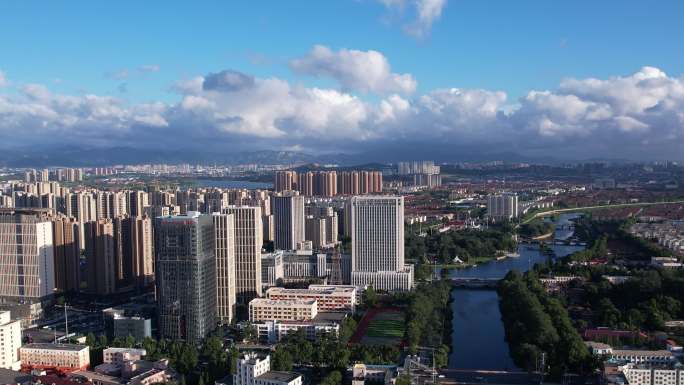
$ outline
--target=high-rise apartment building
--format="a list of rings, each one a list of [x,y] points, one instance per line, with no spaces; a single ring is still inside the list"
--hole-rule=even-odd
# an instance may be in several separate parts
[[[215,231],[215,245],[216,275],[217,303],[217,316],[219,321],[225,324],[230,324],[233,320],[235,316],[236,294],[236,271],[235,248],[235,216],[231,214],[212,213],[212,217]]]
[[[147,192],[136,190],[138,191],[128,191],[128,200],[127,213],[132,217],[144,215],[144,208],[149,205],[149,198]]]
[[[46,216],[47,211],[41,210],[0,209],[0,296],[15,300],[38,300],[54,293],[55,285],[53,234],[52,223]]]
[[[310,215],[306,217],[306,240],[311,241],[314,250],[318,250],[327,246],[327,233],[326,218],[322,218],[317,216]]]
[[[277,192],[295,190],[297,183],[297,171],[276,171],[275,175],[274,186],[275,191]]]
[[[116,292],[118,256],[117,243],[115,240],[115,227],[113,222],[108,219],[101,219],[103,220],[87,222],[83,225],[84,229],[86,264],[86,270],[87,288],[89,292],[99,295],[109,295]]]
[[[238,304],[247,305],[253,298],[261,296],[261,251],[263,244],[263,228],[261,211],[261,207],[237,206],[228,206],[221,211],[225,214],[233,214],[235,226],[235,248],[236,282],[236,300]]]
[[[302,194],[306,196],[314,196],[314,173],[310,171],[308,172],[298,174],[297,190]]]
[[[350,202],[351,218],[352,258],[352,285],[370,285],[377,289],[384,290],[409,290],[413,282],[413,273],[412,266],[404,266],[404,204],[403,197],[381,196],[358,196],[352,198]]]
[[[440,166],[435,165],[433,161],[409,161],[407,162],[398,162],[397,166],[397,170],[399,175],[424,174],[440,174]]]
[[[79,290],[80,286],[80,246],[78,245],[79,225],[73,218],[63,216],[52,218],[54,253],[54,261],[55,283],[57,290],[63,292],[70,292]]]
[[[17,371],[22,367],[19,358],[19,349],[22,345],[21,326],[21,320],[12,321],[11,318],[10,311],[0,311],[0,368],[13,370]]]
[[[305,240],[305,210],[304,197],[293,191],[287,191],[275,195],[272,199],[273,204],[274,226],[275,235],[274,246],[276,249],[287,250],[294,250],[297,243],[301,242]]]
[[[157,218],[155,247],[156,259],[159,334],[167,338],[198,342],[214,329],[216,324],[216,265],[214,252],[215,242],[215,234],[212,216],[202,215],[197,212],[188,212],[187,215],[164,217]]]
[[[518,217],[518,198],[517,194],[509,193],[505,193],[503,194],[495,194],[487,196],[487,214],[490,218],[498,220],[509,220]]]
[[[152,220],[148,217],[142,217],[128,217],[122,218],[116,222],[121,228],[120,248],[121,252],[121,271],[120,275],[123,285],[141,287],[149,284],[154,281],[154,258],[153,247],[154,243],[152,225]]]

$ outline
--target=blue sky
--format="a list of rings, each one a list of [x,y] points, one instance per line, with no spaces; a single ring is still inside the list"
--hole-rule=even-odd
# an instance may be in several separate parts
[[[238,2],[212,1],[122,1],[104,2],[82,1],[5,1],[0,4],[0,66],[8,76],[20,82],[54,83],[53,88],[69,93],[84,90],[101,93],[117,93],[118,81],[106,78],[104,74],[128,69],[131,74],[126,82],[130,99],[169,99],[168,86],[177,79],[229,68],[261,76],[274,76],[317,84],[313,80],[293,75],[287,66],[287,60],[306,53],[315,43],[331,47],[381,51],[389,60],[394,71],[411,73],[418,80],[420,92],[442,87],[484,88],[507,91],[511,96],[519,96],[531,89],[553,88],[564,77],[603,77],[630,73],[645,65],[656,66],[671,74],[684,74],[684,2],[680,1],[572,1],[478,1],[450,0],[428,36],[418,39],[402,33],[403,22],[410,17],[408,9],[403,16],[371,0],[327,0],[323,1],[260,1]],[[145,76],[133,74],[137,66],[159,64],[160,72]]]
[[[395,0],[258,1],[240,2],[212,1],[0,1],[0,94],[12,106],[0,110],[0,117],[13,124],[0,125],[0,133],[33,125],[84,138],[84,143],[93,144],[93,133],[83,128],[96,122],[100,131],[117,124],[111,135],[114,141],[130,142],[139,126],[172,127],[192,125],[197,140],[215,135],[230,144],[251,142],[250,133],[263,140],[265,148],[298,148],[324,143],[308,141],[311,135],[325,137],[344,131],[350,147],[379,142],[389,134],[410,142],[415,133],[405,127],[418,125],[437,139],[446,137],[458,144],[484,143],[503,132],[532,134],[536,147],[514,146],[515,151],[534,153],[549,146],[583,146],[568,139],[579,136],[584,140],[613,131],[623,135],[630,151],[656,146],[651,137],[684,139],[680,89],[684,72],[684,1],[578,0],[571,1]],[[233,72],[255,77],[257,87],[242,97],[201,88],[202,80],[213,72],[228,76]],[[347,53],[369,56],[369,51],[378,51],[390,67],[373,88],[362,87],[365,62],[337,63]],[[99,120],[103,105],[93,106],[92,99],[75,99],[65,108],[62,95],[86,98],[86,94],[117,100],[108,102],[124,109]],[[327,63],[318,58],[299,71],[293,71],[293,61],[311,57],[316,44],[330,50]],[[415,85],[384,87],[388,75],[408,77]],[[173,84],[198,78],[199,89],[179,91]],[[420,25],[420,10],[431,6],[438,11],[428,22]],[[254,112],[264,94],[273,99],[272,108]],[[321,118],[301,113],[325,103]],[[212,108],[211,115],[198,115],[197,100]],[[283,90],[263,79],[284,81],[289,90]],[[357,118],[340,127],[333,122],[351,115]],[[319,88],[336,94],[311,96]],[[608,83],[596,86],[588,78],[598,78]],[[251,97],[255,103],[231,107]],[[643,77],[660,79],[644,86]],[[188,104],[194,108],[192,118],[185,114]],[[665,153],[681,153],[681,145]],[[564,79],[585,81],[568,85]],[[619,93],[633,95],[628,101]]]

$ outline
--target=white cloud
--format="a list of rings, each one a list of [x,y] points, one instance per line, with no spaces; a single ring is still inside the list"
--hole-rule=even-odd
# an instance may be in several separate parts
[[[467,148],[473,151],[511,151],[569,157],[617,156],[631,158],[681,158],[684,138],[684,78],[670,77],[656,69],[647,67],[633,74],[602,79],[565,79],[557,89],[531,91],[517,101],[513,110],[505,92],[480,89],[445,88],[412,97],[391,93],[376,101],[369,101],[340,90],[295,85],[279,78],[257,78],[227,70],[178,82],[173,88],[180,94],[177,102],[163,103],[130,104],[113,97],[88,94],[83,96],[58,94],[39,84],[25,84],[20,93],[0,96],[0,136],[6,146],[39,143],[47,137],[56,143],[86,144],[107,146],[124,145],[147,148],[171,147],[194,149],[221,149],[240,150],[241,146],[276,148],[302,148],[303,152],[324,149],[343,151],[375,150],[380,158],[384,155],[378,149],[390,145],[402,145],[417,151],[438,148]]]
[[[105,77],[114,80],[124,80],[128,78],[129,77],[129,73],[128,69],[122,69],[112,72],[105,73]]]
[[[404,29],[407,33],[416,37],[421,38],[430,32],[433,23],[440,18],[442,11],[446,5],[447,0],[416,0],[415,5],[417,13],[417,19],[412,23],[404,27]]]
[[[323,45],[316,45],[306,56],[291,61],[290,66],[295,72],[316,76],[326,76],[336,79],[345,89],[365,92],[384,93],[398,92],[407,94],[415,91],[417,84],[416,80],[409,74],[401,74],[393,73],[388,60],[382,53],[373,50],[365,51],[341,49],[336,52]]]
[[[443,11],[447,4],[447,0],[411,0],[412,19],[403,25],[403,30],[408,34],[417,38],[422,38],[430,33],[433,23],[441,17]],[[407,0],[376,0],[388,9],[402,14],[407,7]]]
[[[0,70],[0,88],[8,86],[9,82],[7,81],[6,76],[4,72]]]

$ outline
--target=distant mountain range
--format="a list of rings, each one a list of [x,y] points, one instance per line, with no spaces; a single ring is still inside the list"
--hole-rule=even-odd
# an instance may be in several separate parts
[[[526,162],[548,164],[572,161],[545,157],[529,157],[513,152],[482,151],[481,149],[467,148],[424,146],[418,144],[414,146],[387,146],[357,153],[311,154],[306,152],[269,150],[232,152],[228,149],[224,152],[183,149],[140,149],[128,147],[88,148],[74,147],[52,147],[48,146],[24,148],[0,149],[0,167],[79,167],[142,164],[178,164],[182,163],[230,165],[245,164],[280,164],[284,165],[297,164],[336,164],[344,167],[365,164],[384,164],[407,160],[433,160],[437,162],[483,162],[499,160],[509,162]],[[627,162],[623,160],[609,160],[616,163]]]

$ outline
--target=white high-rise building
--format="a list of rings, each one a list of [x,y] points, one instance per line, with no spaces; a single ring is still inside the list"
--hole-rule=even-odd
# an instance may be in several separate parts
[[[274,196],[272,200],[273,208],[275,237],[274,242],[275,249],[286,250],[294,250],[297,244],[305,240],[305,210],[304,197],[299,195],[297,191],[287,191]]]
[[[21,332],[21,320],[11,321],[10,311],[2,311],[0,314],[0,368],[15,370],[20,370],[19,349],[22,343]]]
[[[352,284],[359,286],[370,285],[376,289],[392,291],[397,290],[410,290],[413,284],[413,272],[412,265],[404,265],[404,204],[403,197],[385,196],[357,196],[352,198],[350,203],[351,221],[352,255]]]
[[[261,207],[239,206],[228,206],[222,210],[222,214],[234,214],[235,236],[235,243],[236,299],[239,304],[246,305],[254,298],[261,296],[262,277],[261,268],[261,251],[263,244],[263,229]]]
[[[235,315],[236,291],[236,272],[235,249],[235,216],[231,214],[212,213],[212,217],[214,223],[215,235],[216,278],[217,298],[217,316],[220,322],[227,324],[231,323]]]
[[[487,215],[493,219],[503,220],[517,218],[518,216],[518,195],[511,193],[506,193],[498,195],[489,195],[487,198]]]
[[[40,210],[21,210],[5,209],[0,212],[0,297],[5,297],[17,300],[37,300],[53,294],[55,289],[54,252],[52,222],[43,216],[44,212]]]

